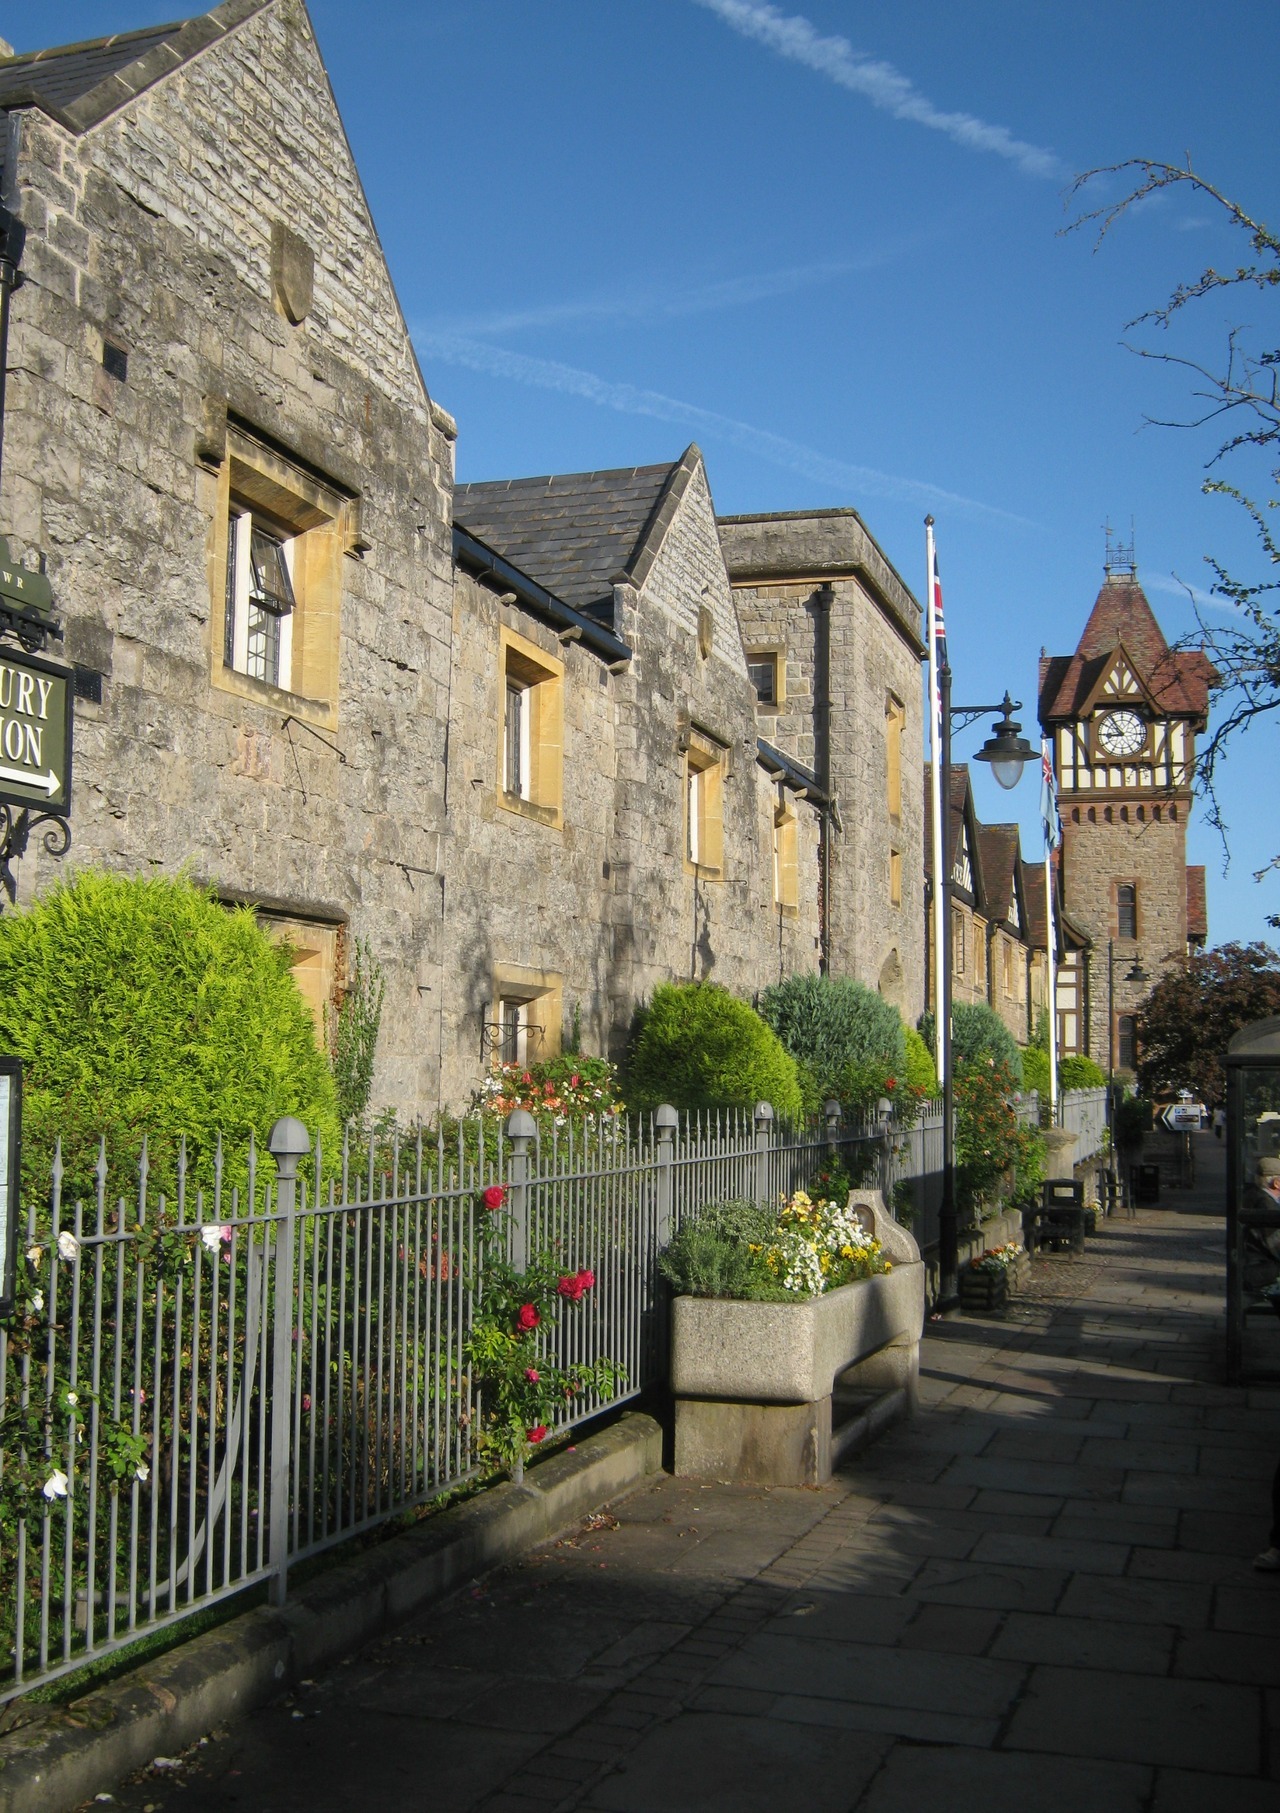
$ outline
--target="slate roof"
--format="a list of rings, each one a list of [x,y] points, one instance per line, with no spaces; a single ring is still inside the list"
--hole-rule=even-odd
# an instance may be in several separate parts
[[[633,584],[642,584],[662,536],[700,455],[695,445],[674,463],[607,471],[465,484],[455,487],[454,521],[491,546],[550,592],[579,611],[611,601],[615,576],[625,575]]]
[[[987,915],[991,920],[1010,921],[1013,914],[1016,880],[1016,869],[1021,856],[1019,829],[1016,824],[978,825],[978,838],[981,850]]]
[[[979,911],[985,911],[985,870],[981,837],[982,828],[977,822],[972,806],[968,764],[957,763],[952,765],[950,773],[950,849],[953,854],[959,849],[967,809],[972,815],[971,823],[975,828],[970,844],[970,859],[974,882],[974,898]],[[924,789],[926,834],[924,854],[926,879],[932,880],[933,871],[931,763],[925,762],[924,767]]]
[[[1186,872],[1187,939],[1207,940],[1206,870],[1204,865],[1188,865]]]
[[[1171,651],[1137,579],[1127,576],[1107,576],[1073,655],[1041,656],[1039,714],[1042,724],[1077,716],[1121,645],[1161,712],[1202,717],[1207,713],[1209,688],[1218,680],[1217,670],[1201,651]]]
[[[224,0],[223,4],[202,15],[135,31],[0,59],[0,110],[36,106],[74,132],[84,131],[261,9],[268,0]]]

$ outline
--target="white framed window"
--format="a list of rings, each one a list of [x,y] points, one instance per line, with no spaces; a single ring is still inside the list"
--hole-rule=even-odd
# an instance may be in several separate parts
[[[558,826],[562,821],[563,793],[563,663],[505,626],[500,630],[500,714],[498,755],[500,803],[509,810]]]
[[[224,623],[224,661],[232,670],[288,691],[291,687],[294,621],[296,604],[293,582],[294,540],[266,526],[250,509],[233,506],[228,517],[226,596]]]

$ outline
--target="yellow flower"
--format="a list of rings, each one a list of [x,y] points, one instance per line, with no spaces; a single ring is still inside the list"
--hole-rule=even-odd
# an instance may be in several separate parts
[[[892,1263],[887,1261],[886,1260],[884,1267],[885,1272],[888,1272],[892,1270]]]

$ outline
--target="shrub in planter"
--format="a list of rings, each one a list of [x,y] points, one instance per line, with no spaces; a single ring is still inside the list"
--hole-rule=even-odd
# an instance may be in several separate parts
[[[628,1105],[646,1112],[667,1101],[677,1108],[700,1110],[752,1108],[757,1101],[769,1101],[779,1119],[795,1122],[803,1117],[803,1102],[796,1064],[770,1027],[746,1004],[715,983],[660,984],[641,1018],[625,1072]]]
[[[61,1136],[69,1196],[92,1193],[99,1138],[104,1135],[114,1183],[125,1189],[146,1135],[152,1176],[165,1188],[172,1179],[179,1141],[185,1136],[192,1179],[211,1183],[217,1134],[224,1135],[228,1183],[243,1183],[244,1154],[251,1131],[262,1148],[277,1116],[296,1115],[335,1157],[340,1143],[334,1083],[310,1014],[289,972],[289,953],[268,939],[249,908],[229,909],[185,879],[126,876],[87,869],[21,911],[0,916],[0,1047],[24,1060],[24,1179],[43,1194],[55,1142]]]
[[[954,1062],[957,1069],[963,1064],[990,1058],[1010,1072],[1015,1090],[1022,1085],[1022,1055],[1013,1037],[997,1013],[985,1003],[959,1004],[954,1008],[952,1045]]]
[[[819,1295],[891,1268],[881,1255],[880,1243],[867,1234],[846,1200],[824,1200],[799,1190],[775,1212],[741,1200],[712,1206],[698,1219],[685,1222],[659,1260],[659,1267],[678,1295],[758,1301],[786,1301]]]
[[[852,1063],[883,1063],[891,1074],[905,1073],[904,1027],[895,1009],[878,994],[851,978],[807,974],[790,977],[762,992],[759,1012],[794,1059],[811,1067],[820,1099],[839,1094],[842,1077]]]

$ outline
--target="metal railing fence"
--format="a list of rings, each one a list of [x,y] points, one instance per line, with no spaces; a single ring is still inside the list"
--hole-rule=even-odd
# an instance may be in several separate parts
[[[1076,1133],[1077,1142],[1074,1152],[1074,1162],[1081,1163],[1093,1158],[1105,1149],[1107,1130],[1107,1092],[1105,1087],[1064,1092],[1060,1099],[1060,1125],[1066,1130]]]
[[[654,1261],[676,1225],[711,1201],[742,1195],[765,1201],[805,1185],[833,1147],[850,1158],[862,1147],[882,1173],[885,1143],[877,1126],[858,1119],[794,1130],[748,1114],[679,1117],[664,1109],[657,1116],[537,1129],[529,1117],[462,1123],[453,1138],[376,1147],[358,1170],[347,1151],[330,1174],[320,1152],[305,1161],[249,1151],[233,1184],[220,1147],[202,1184],[182,1152],[164,1189],[144,1156],[129,1192],[114,1191],[101,1153],[89,1187],[70,1191],[58,1152],[42,1208],[27,1208],[18,1312],[0,1327],[0,1657],[0,1702],[260,1581],[282,1600],[290,1565],[464,1484],[484,1468],[483,1409],[466,1367],[464,1347],[480,1292],[480,1197],[491,1183],[507,1189],[509,1259],[518,1269],[542,1251],[595,1271],[595,1287],[552,1336],[561,1365],[611,1357],[624,1371],[612,1403],[628,1400],[666,1376],[666,1304]],[[577,1398],[562,1427],[607,1408],[599,1398]]]
[[[214,1154],[203,1171],[181,1151],[170,1175],[158,1182],[144,1151],[134,1184],[121,1194],[101,1153],[90,1177],[69,1185],[59,1151],[46,1189],[30,1193],[16,1314],[0,1326],[0,1658],[0,1702],[261,1581],[282,1601],[290,1566],[473,1479],[485,1466],[482,1408],[464,1354],[484,1275],[479,1264],[483,1190],[505,1186],[509,1261],[519,1269],[543,1251],[595,1272],[596,1285],[552,1337],[562,1366],[610,1357],[623,1371],[610,1404],[624,1402],[666,1378],[667,1302],[654,1262],[678,1224],[710,1203],[738,1196],[773,1202],[809,1184],[834,1152],[911,1216],[922,1249],[936,1243],[943,1151],[941,1104],[928,1103],[911,1128],[849,1116],[795,1130],[766,1113],[631,1117],[540,1128],[526,1115],[460,1122],[451,1137],[384,1143],[329,1167],[323,1154]],[[600,1397],[577,1398],[562,1428],[609,1407]]]

